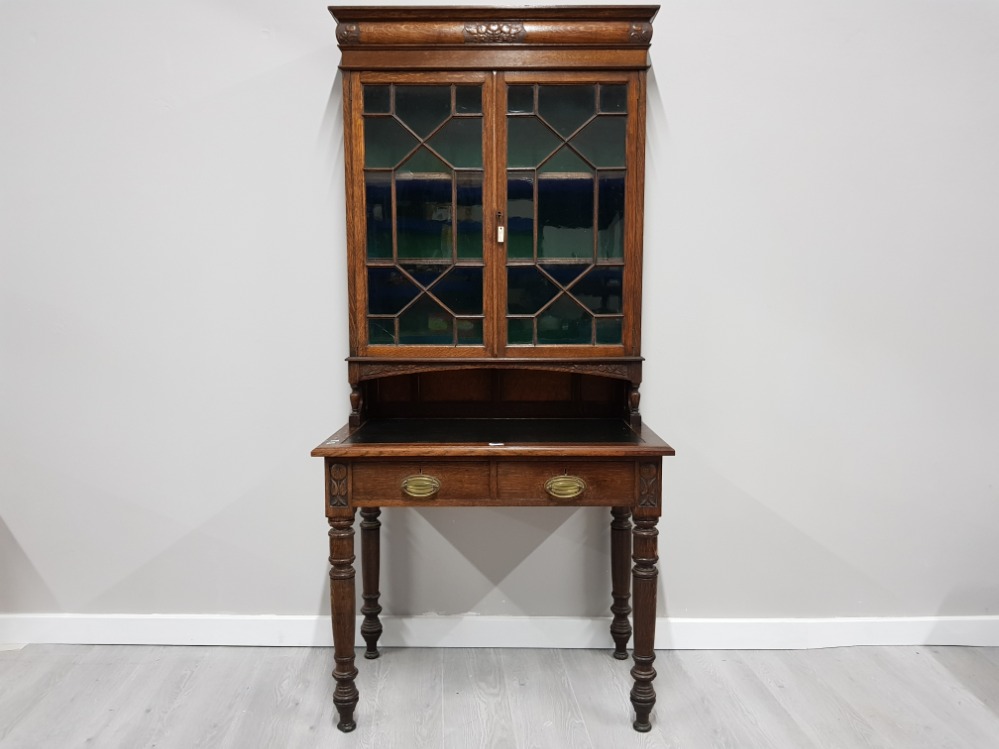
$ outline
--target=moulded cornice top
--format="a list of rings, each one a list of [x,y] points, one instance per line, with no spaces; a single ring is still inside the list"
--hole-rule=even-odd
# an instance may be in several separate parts
[[[486,21],[507,20],[603,20],[638,21],[651,22],[659,9],[659,5],[593,5],[589,6],[329,6],[329,11],[338,22],[379,21],[459,21],[482,20]]]
[[[595,6],[501,7],[455,6],[329,6],[330,13],[337,22],[336,39],[342,52],[341,69],[455,69],[479,67],[552,69],[565,68],[639,69],[649,65],[645,53],[652,39],[652,20],[660,7],[655,5],[603,5]]]

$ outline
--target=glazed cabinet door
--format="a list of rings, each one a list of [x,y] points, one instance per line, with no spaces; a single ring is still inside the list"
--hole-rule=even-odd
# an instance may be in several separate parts
[[[486,205],[495,202],[486,172],[494,139],[486,113],[492,108],[493,90],[492,77],[483,73],[428,74],[362,73],[348,75],[345,86],[351,115],[347,127],[348,211],[352,355],[399,355],[415,348],[419,356],[486,356]]]
[[[644,120],[640,105],[644,73],[459,72],[443,73],[353,72],[345,76],[352,356],[437,358],[524,357],[602,357],[637,355],[640,297]]]
[[[507,356],[618,356],[637,353],[637,332],[639,321],[642,223],[641,218],[644,124],[639,103],[640,74],[572,74],[506,73],[500,90],[503,113],[501,128],[505,137],[505,169],[499,192],[504,200],[508,227],[505,255],[504,345]]]

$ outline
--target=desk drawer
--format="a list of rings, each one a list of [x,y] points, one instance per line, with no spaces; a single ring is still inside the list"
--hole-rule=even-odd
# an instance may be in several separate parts
[[[630,504],[635,495],[636,468],[634,463],[629,461],[564,461],[517,461],[499,462],[497,473],[497,499],[514,503],[518,501],[543,501],[570,505],[574,504],[609,503]],[[579,477],[586,485],[578,496],[562,499],[554,499],[546,489],[546,481],[559,476]]]
[[[487,498],[490,490],[489,465],[487,461],[474,462],[452,461],[393,461],[389,462],[358,462],[353,465],[352,476],[352,498],[358,502],[378,502],[402,500],[415,505],[440,500],[466,500]],[[403,490],[404,479],[421,474],[439,481],[439,489],[425,497],[413,497]],[[422,487],[417,485],[412,490],[419,494]]]

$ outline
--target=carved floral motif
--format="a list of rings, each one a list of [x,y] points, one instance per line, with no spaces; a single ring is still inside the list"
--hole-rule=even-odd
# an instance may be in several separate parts
[[[642,463],[639,468],[639,506],[648,507],[658,507],[659,483],[659,473],[657,464],[651,463]]]
[[[346,506],[348,502],[347,469],[346,465],[339,463],[333,463],[329,469],[329,501],[331,506]]]
[[[630,40],[635,43],[650,43],[652,36],[652,25],[649,23],[635,23],[630,26],[629,35]]]
[[[522,23],[512,22],[481,22],[479,23],[466,23],[464,29],[465,42],[478,44],[489,43],[513,43],[525,41],[526,31]]]
[[[340,23],[336,29],[336,37],[339,44],[351,44],[360,42],[360,29],[357,23]]]

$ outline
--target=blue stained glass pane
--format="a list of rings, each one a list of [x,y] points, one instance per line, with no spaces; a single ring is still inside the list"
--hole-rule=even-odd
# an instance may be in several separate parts
[[[593,178],[562,175],[544,176],[538,179],[538,217],[539,223],[538,258],[568,258],[591,259],[594,251]]]
[[[479,266],[460,266],[454,268],[431,288],[433,294],[453,312],[459,315],[472,315],[481,314],[483,310],[483,268]]]
[[[625,172],[601,173],[598,177],[598,257],[607,259],[623,257],[625,218]]]
[[[538,271],[537,267],[533,265],[512,265],[507,267],[508,275],[508,285],[507,290],[508,312],[515,314],[535,314],[559,292],[558,287]]]
[[[623,266],[597,266],[571,287],[570,292],[591,311],[600,314],[618,314],[622,312],[622,298]]]
[[[419,289],[395,267],[373,267],[368,267],[368,313],[375,315],[393,315],[397,313],[420,293]]]

